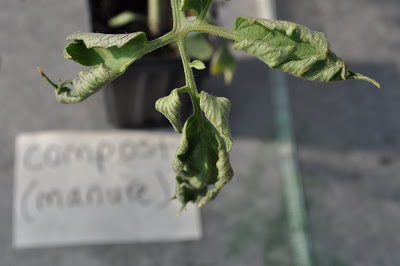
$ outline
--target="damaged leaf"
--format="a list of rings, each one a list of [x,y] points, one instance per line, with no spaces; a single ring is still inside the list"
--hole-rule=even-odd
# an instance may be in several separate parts
[[[229,155],[224,141],[212,124],[201,116],[194,115],[189,118],[184,127],[182,137],[176,155],[175,161],[173,165],[174,170],[177,174],[177,185],[174,198],[178,199],[183,204],[183,208],[190,201],[202,206],[216,197],[220,189],[232,179],[233,173],[229,160]]]
[[[127,67],[141,56],[141,52],[148,44],[145,34],[141,32],[129,34],[120,34],[114,35],[110,34],[90,33],[77,32],[68,36],[67,41],[74,41],[64,49],[64,57],[75,61],[86,66],[96,66],[88,71],[82,71],[77,78],[63,82],[59,85],[52,82],[50,84],[54,87],[57,100],[62,103],[72,103],[81,102],[96,92],[116,78],[124,73]],[[72,84],[74,88],[71,88],[66,84]]]
[[[164,115],[170,122],[177,133],[182,133],[182,126],[181,122],[180,109],[182,105],[178,93],[178,89],[174,89],[169,96],[164,97],[158,100],[155,105],[156,109]]]
[[[227,150],[230,151],[233,145],[233,143],[230,132],[229,125],[229,114],[231,106],[230,102],[227,98],[221,97],[216,97],[209,94],[203,91],[202,91],[200,95],[200,106],[206,117],[217,130],[220,134],[221,137],[225,140],[226,144]]]
[[[243,17],[239,17],[236,21],[234,31],[239,35],[233,48],[239,50],[243,50],[258,57],[272,68],[275,68],[305,79],[324,82],[339,81],[349,79],[358,79],[368,81],[379,87],[380,86],[376,81],[357,73],[352,72],[347,66],[345,61],[334,54],[329,48],[329,44],[324,34],[316,31],[312,31],[305,27],[291,22],[275,20],[259,19]]]

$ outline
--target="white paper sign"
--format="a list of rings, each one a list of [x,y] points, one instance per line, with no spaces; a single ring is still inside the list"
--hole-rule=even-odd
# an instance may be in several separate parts
[[[184,211],[181,217],[176,217],[181,206],[178,201],[169,201],[175,191],[175,176],[171,166],[179,139],[178,135],[161,132],[137,131],[112,131],[110,132],[51,132],[19,135],[16,140],[14,200],[14,246],[18,248],[27,247],[66,245],[77,244],[118,243],[177,241],[200,239],[202,235],[200,213],[196,207],[188,206],[188,211]]]

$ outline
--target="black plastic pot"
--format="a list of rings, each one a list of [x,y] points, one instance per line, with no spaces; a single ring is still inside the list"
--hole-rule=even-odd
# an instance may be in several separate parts
[[[155,58],[147,57],[139,60],[131,65],[124,74],[111,83],[104,91],[105,95],[105,103],[109,121],[117,127],[128,128],[158,127],[168,125],[169,121],[160,113],[155,108],[155,102],[159,99],[170,94],[173,89],[182,87],[186,84],[182,61],[178,58]],[[182,120],[185,120],[193,113],[189,95],[185,93],[179,95],[183,104],[181,111]],[[195,71],[196,82],[199,87],[208,75],[208,71]]]
[[[170,58],[142,58],[129,67],[125,73],[109,85],[105,90],[105,96],[106,108],[110,121],[115,125],[119,127],[147,127],[162,126],[167,124],[168,120],[161,115],[155,108],[155,102],[160,98],[168,95],[172,89],[184,86],[185,82],[182,66],[180,59]]]

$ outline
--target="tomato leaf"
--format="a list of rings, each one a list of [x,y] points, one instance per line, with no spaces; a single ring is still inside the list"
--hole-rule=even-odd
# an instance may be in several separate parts
[[[174,170],[177,174],[176,180],[177,185],[174,197],[180,201],[184,207],[189,202],[197,203],[200,207],[212,200],[216,197],[221,188],[231,180],[233,176],[233,171],[229,162],[229,155],[224,141],[214,127],[208,120],[201,116],[192,115],[185,124],[181,140],[178,148],[173,166]]]
[[[66,47],[64,51],[64,57],[75,61],[86,66],[96,66],[88,71],[83,71],[79,73],[79,77],[74,79],[63,82],[59,85],[52,82],[50,83],[54,87],[57,100],[63,103],[76,103],[84,100],[96,92],[116,78],[124,73],[127,67],[141,56],[141,52],[148,44],[145,34],[141,32],[129,34],[119,34],[115,35],[109,34],[89,33],[77,32],[68,36],[67,41],[74,41]],[[72,84],[73,88],[68,87],[67,84]]]
[[[176,132],[181,133],[182,133],[182,128],[180,112],[180,108],[182,105],[178,93],[178,89],[174,89],[169,96],[164,97],[158,100],[155,105],[156,109],[160,112],[169,120]]]
[[[227,98],[221,97],[216,97],[209,94],[203,91],[202,91],[200,95],[200,106],[206,117],[217,130],[222,138],[225,140],[226,144],[227,150],[230,151],[233,145],[233,143],[230,132],[229,125],[229,114],[231,106],[230,102]]]
[[[243,50],[258,57],[272,68],[276,68],[302,78],[310,80],[327,82],[344,80],[349,79],[358,79],[368,81],[379,87],[380,86],[376,81],[357,73],[352,72],[347,66],[346,62],[334,54],[329,48],[329,44],[324,34],[319,32],[313,31],[303,26],[291,22],[275,20],[258,19],[243,17],[239,17],[236,21],[234,30],[238,37],[233,48],[239,50]]]

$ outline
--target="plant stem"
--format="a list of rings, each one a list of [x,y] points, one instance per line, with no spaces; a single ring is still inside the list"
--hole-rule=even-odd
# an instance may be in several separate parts
[[[137,60],[146,54],[147,54],[172,42],[176,40],[176,34],[172,31],[156,39],[149,42],[147,46],[134,56],[132,56],[131,61],[132,62],[136,61]]]
[[[181,22],[185,19],[184,13],[183,15],[180,9],[180,0],[171,0],[171,5],[173,17],[173,31],[180,27],[181,25],[180,26]]]
[[[199,93],[198,94],[197,87],[195,81],[193,72],[191,67],[190,66],[190,60],[188,50],[187,50],[185,37],[186,36],[182,35],[178,37],[178,41],[177,42],[182,59],[182,62],[184,69],[186,80],[186,87],[188,87],[188,92],[190,95],[194,109],[194,114],[196,115],[201,114],[201,110],[198,97]]]

